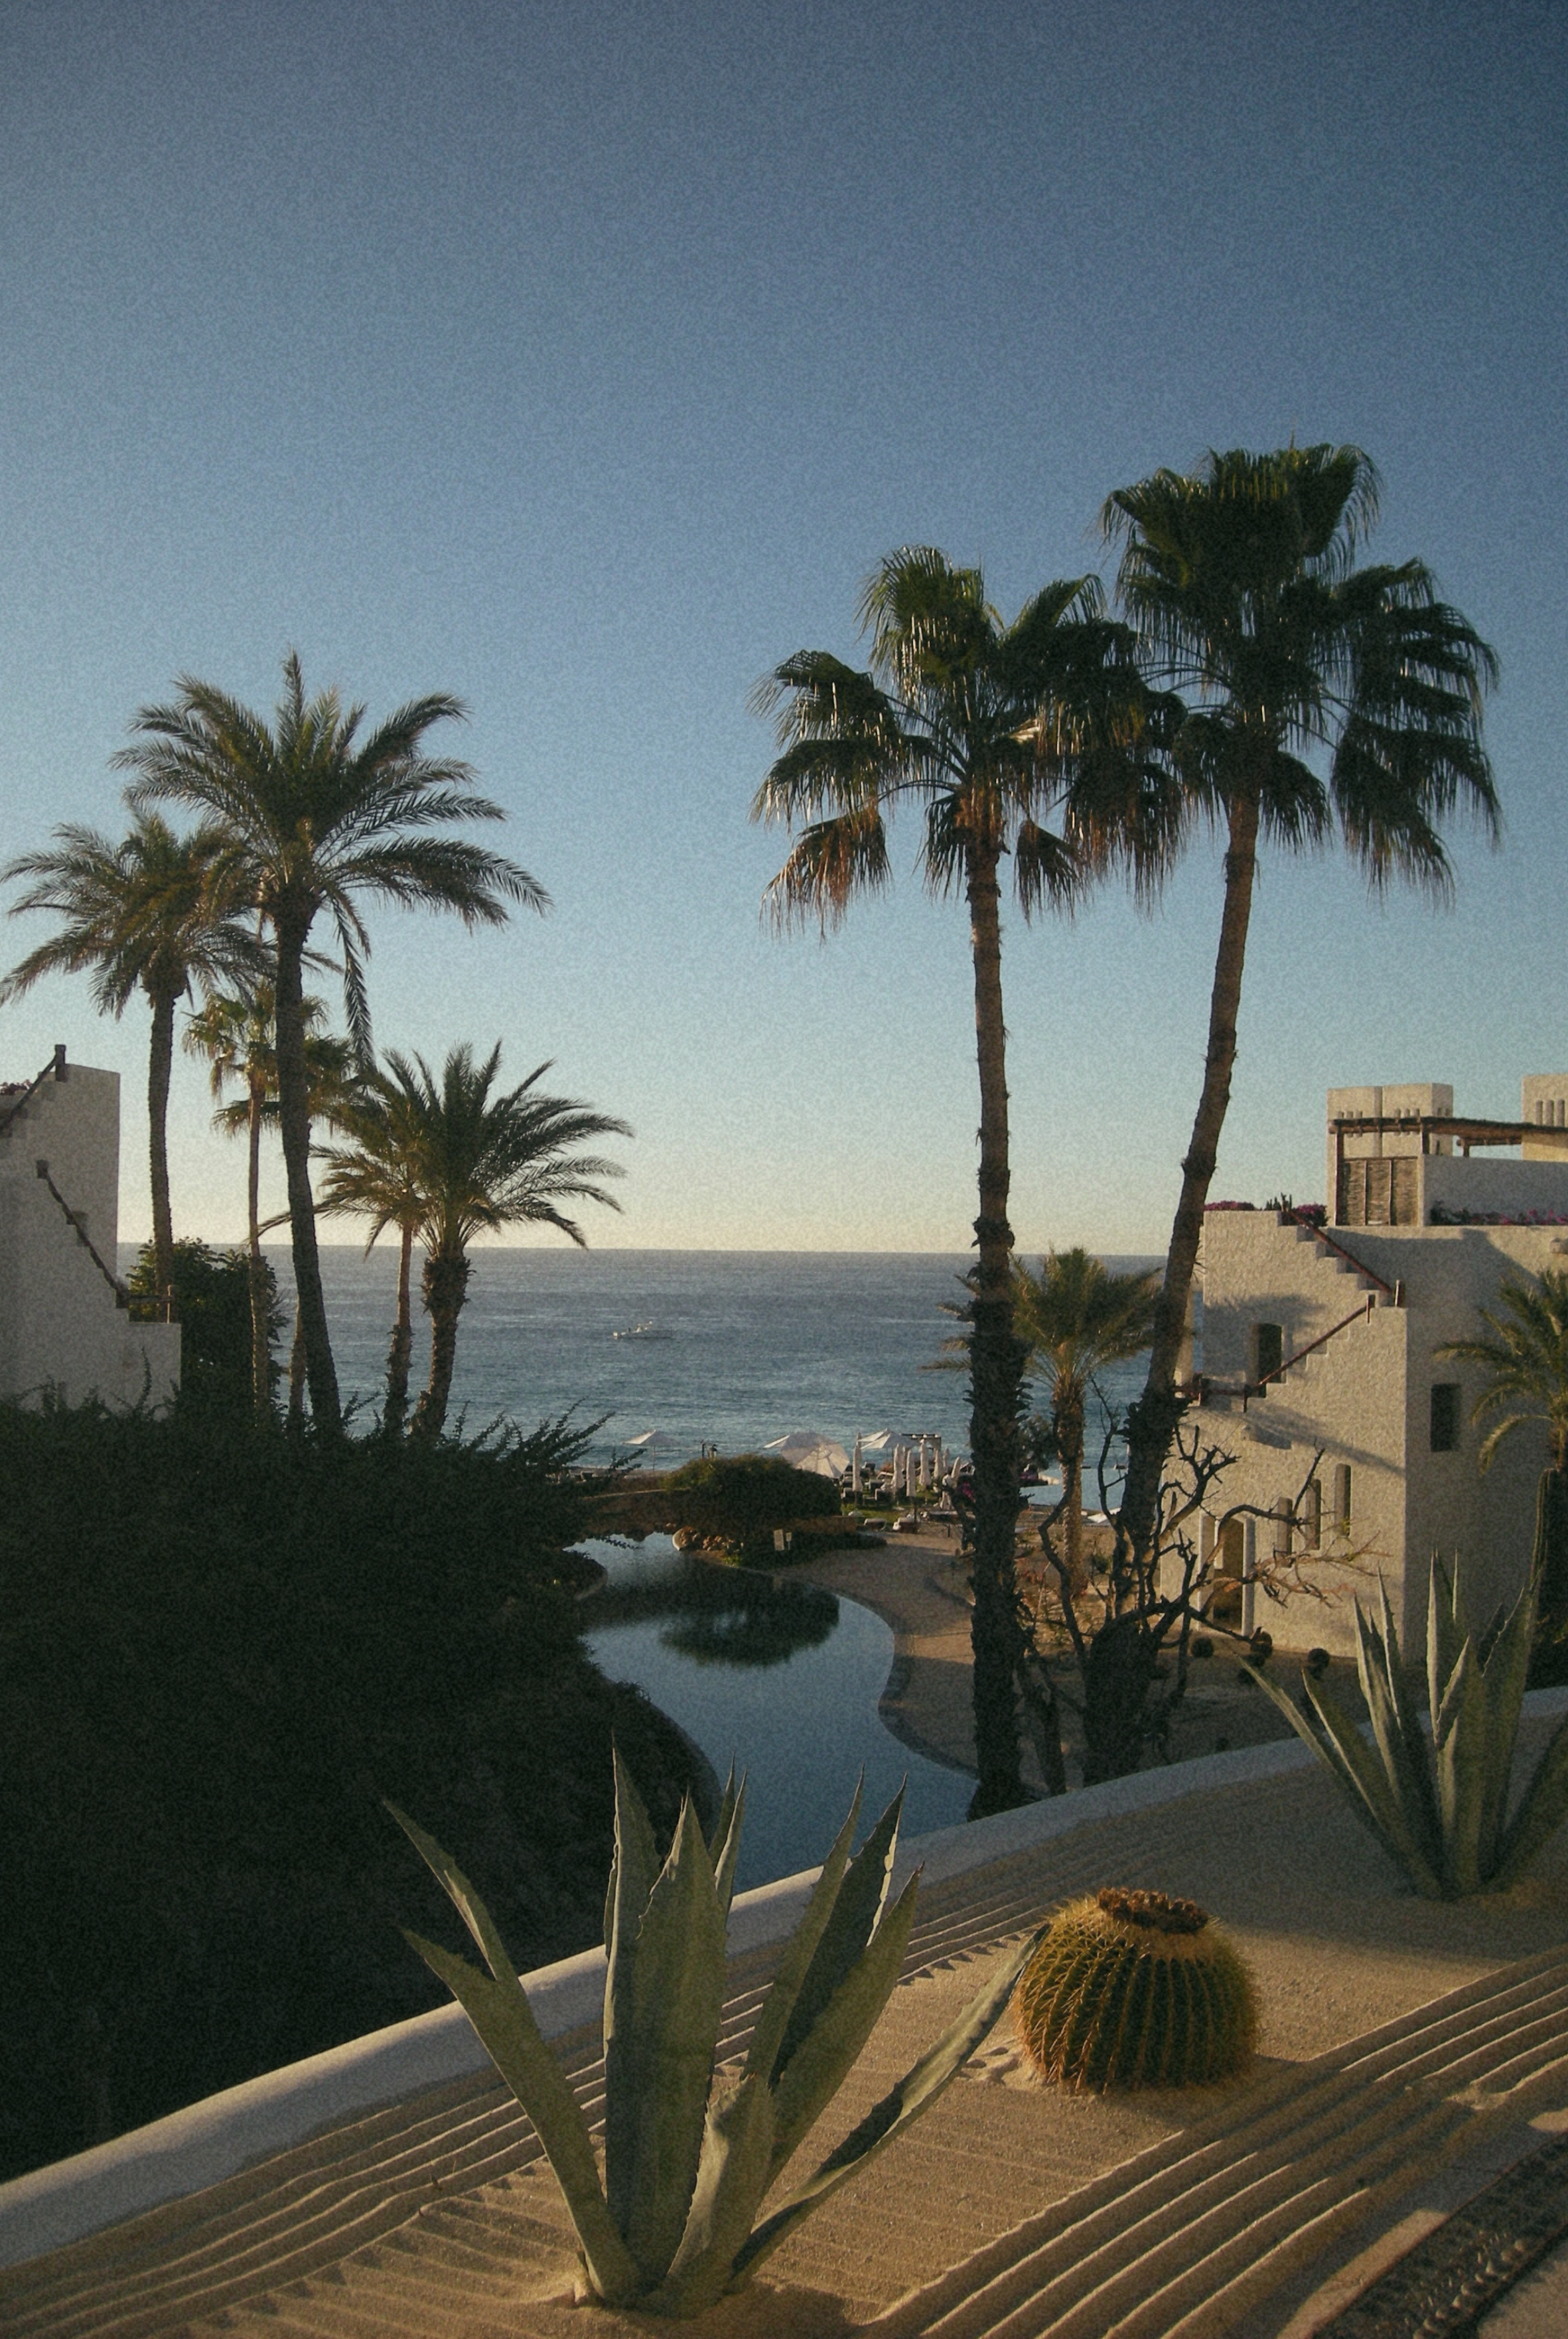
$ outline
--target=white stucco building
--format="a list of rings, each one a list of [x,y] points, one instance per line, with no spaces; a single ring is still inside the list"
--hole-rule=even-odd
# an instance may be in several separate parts
[[[1482,1334],[1477,1310],[1495,1308],[1502,1281],[1568,1265],[1568,1074],[1527,1076],[1516,1124],[1456,1117],[1451,1088],[1412,1084],[1328,1092],[1328,1223],[1317,1232],[1275,1211],[1211,1209],[1203,1238],[1201,1354],[1189,1423],[1233,1457],[1199,1525],[1206,1552],[1219,1541],[1223,1568],[1238,1584],[1228,1607],[1233,1621],[1266,1627],[1283,1647],[1353,1648],[1352,1593],[1374,1594],[1381,1568],[1403,1641],[1423,1650],[1432,1553],[1462,1553],[1487,1604],[1519,1587],[1531,1558],[1537,1482],[1546,1459],[1545,1430],[1524,1426],[1504,1443],[1487,1476],[1479,1476],[1471,1409],[1485,1381],[1479,1368],[1439,1357],[1444,1343]],[[1251,1570],[1288,1549],[1333,1602],[1297,1597],[1282,1608],[1250,1590]],[[1241,1503],[1271,1515],[1248,1520],[1222,1515]],[[1359,1577],[1327,1563],[1359,1554]],[[1507,1158],[1476,1158],[1483,1148],[1510,1148]]]
[[[74,1404],[94,1393],[109,1404],[133,1404],[146,1392],[154,1404],[167,1400],[180,1383],[180,1333],[177,1324],[133,1322],[118,1276],[119,1076],[68,1062],[59,1047],[50,1066],[32,1082],[0,1084],[0,1397],[35,1398],[50,1387]]]

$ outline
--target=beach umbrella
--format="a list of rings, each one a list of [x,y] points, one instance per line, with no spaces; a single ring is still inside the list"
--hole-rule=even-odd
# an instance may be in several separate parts
[[[920,1448],[919,1485],[922,1492],[929,1491],[932,1484],[932,1466],[930,1441],[922,1436]]]
[[[851,1466],[851,1492],[857,1499],[863,1494],[863,1446],[861,1435],[857,1432],[854,1444]]]
[[[849,1456],[842,1446],[814,1431],[797,1431],[768,1443],[762,1451],[779,1457],[794,1466],[834,1478],[839,1477],[849,1466]]]

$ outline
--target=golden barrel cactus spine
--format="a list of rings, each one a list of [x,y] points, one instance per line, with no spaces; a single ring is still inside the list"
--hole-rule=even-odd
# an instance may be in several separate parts
[[[1028,2059],[1044,2077],[1079,2089],[1208,2084],[1236,2077],[1252,2059],[1257,2027],[1256,1999],[1249,1975],[1239,1956],[1197,1903],[1157,1892],[1109,1888],[1062,1909],[1020,1979],[1013,2008],[1015,2027]]]

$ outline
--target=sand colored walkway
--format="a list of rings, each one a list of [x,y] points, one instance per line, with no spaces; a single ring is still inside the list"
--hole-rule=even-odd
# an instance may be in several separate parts
[[[1305,2339],[1400,2245],[1568,2118],[1568,1831],[1531,1882],[1502,1899],[1445,1906],[1409,1897],[1315,1768],[1218,1788],[1199,1765],[1191,1795],[1086,1825],[930,1889],[902,1984],[859,2068],[810,2146],[814,2160],[876,2098],[972,1991],[993,1949],[1070,1894],[1111,1880],[1195,1894],[1225,1923],[1253,1965],[1263,1998],[1262,2055],[1253,2079],[1228,2091],[1076,2098],[1033,2083],[1003,2030],[921,2125],[829,2204],[770,2262],[766,2280],[702,2327],[730,2339],[812,2338],[869,2327],[885,2339]],[[12,2339],[228,2333],[247,2339],[620,2339],[672,2326],[564,2304],[572,2265],[563,2215],[526,2122],[498,2087],[478,2076],[344,2125],[206,2191],[0,2275],[0,2325]],[[750,2028],[771,1952],[733,1969],[727,2043],[737,2049]],[[597,2099],[593,2042],[562,2043],[585,2102]]]
[[[970,1607],[962,1591],[956,1532],[928,1525],[917,1533],[888,1535],[884,1547],[838,1551],[794,1567],[781,1580],[807,1580],[869,1607],[892,1628],[895,1660],[879,1705],[882,1720],[893,1735],[913,1751],[972,1774],[975,1769]],[[1267,1697],[1239,1679],[1234,1652],[1191,1668],[1187,1695],[1172,1730],[1172,1752],[1177,1759],[1190,1759],[1218,1751],[1277,1742],[1289,1733]],[[1044,1791],[1033,1751],[1026,1747],[1021,1760],[1026,1784]],[[1068,1746],[1069,1779],[1075,1778],[1073,1746]],[[1345,1680],[1343,1690],[1356,1703],[1353,1678]],[[1289,1658],[1280,1659],[1282,1672],[1292,1678]]]

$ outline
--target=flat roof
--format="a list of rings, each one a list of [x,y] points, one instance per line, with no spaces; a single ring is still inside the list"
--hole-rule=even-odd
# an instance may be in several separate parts
[[[1376,1115],[1340,1115],[1330,1117],[1327,1126],[1335,1133],[1413,1133],[1456,1136],[1473,1144],[1507,1145],[1519,1143],[1526,1137],[1552,1133],[1546,1124],[1444,1115],[1410,1113]]]

